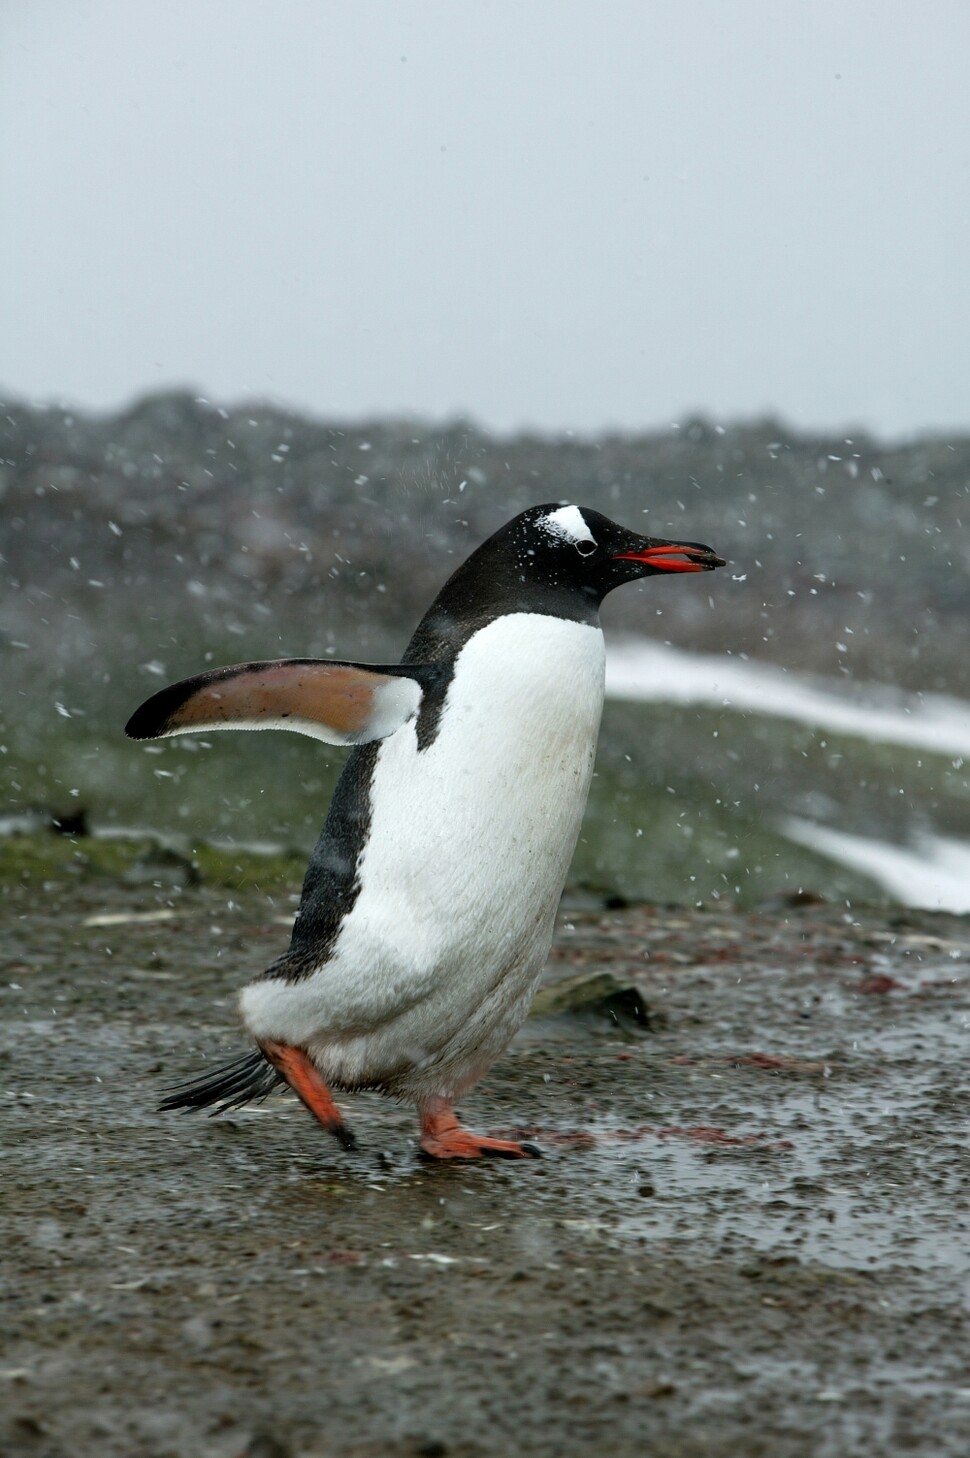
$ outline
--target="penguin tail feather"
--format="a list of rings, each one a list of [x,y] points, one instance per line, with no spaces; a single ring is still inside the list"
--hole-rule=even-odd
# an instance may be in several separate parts
[[[265,1058],[258,1048],[230,1063],[175,1086],[159,1105],[159,1111],[185,1110],[198,1111],[212,1106],[210,1117],[242,1107],[251,1102],[262,1102],[279,1083],[286,1083],[281,1074]]]

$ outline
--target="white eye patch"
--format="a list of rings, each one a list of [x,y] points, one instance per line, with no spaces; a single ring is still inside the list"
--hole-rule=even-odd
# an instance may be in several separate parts
[[[541,518],[537,524],[551,537],[574,546],[582,556],[587,556],[596,550],[597,544],[591,533],[579,508],[572,504],[558,509]]]

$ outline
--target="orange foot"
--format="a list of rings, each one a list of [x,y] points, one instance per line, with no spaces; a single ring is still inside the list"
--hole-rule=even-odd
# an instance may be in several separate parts
[[[303,1103],[328,1132],[334,1135],[345,1150],[356,1149],[355,1137],[345,1123],[343,1117],[322,1077],[309,1057],[302,1049],[270,1040],[262,1040],[259,1045],[265,1057],[280,1073]]]
[[[449,1102],[442,1098],[435,1098],[420,1106],[421,1128],[420,1149],[423,1156],[429,1159],[474,1159],[484,1156],[507,1158],[540,1157],[541,1151],[533,1144],[493,1138],[474,1134],[461,1126]]]

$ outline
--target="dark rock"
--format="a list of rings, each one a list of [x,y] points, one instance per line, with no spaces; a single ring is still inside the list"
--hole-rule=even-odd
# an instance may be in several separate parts
[[[634,1026],[644,1030],[656,1025],[657,1021],[637,988],[631,984],[622,983],[610,972],[601,971],[575,976],[539,987],[529,1015],[534,1018],[581,1014],[609,1020],[615,1025]]]

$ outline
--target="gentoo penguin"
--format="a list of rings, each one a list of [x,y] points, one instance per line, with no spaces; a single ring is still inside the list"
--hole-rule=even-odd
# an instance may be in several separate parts
[[[346,1149],[355,1143],[330,1090],[373,1089],[417,1104],[422,1154],[436,1160],[537,1154],[534,1145],[473,1134],[458,1123],[453,1104],[493,1063],[525,1019],[550,948],[554,920],[586,803],[603,703],[605,651],[598,610],[604,595],[622,584],[648,575],[708,571],[725,564],[708,546],[638,536],[591,509],[547,503],[525,510],[478,547],[447,581],[414,632],[400,664],[381,666],[313,659],[252,662],[208,671],[156,693],[133,714],[125,732],[136,740],[221,729],[285,728],[351,749],[307,872],[289,949],[240,994],[241,1018],[257,1044],[253,1052],[182,1087],[161,1108],[235,1108],[285,1082]]]

